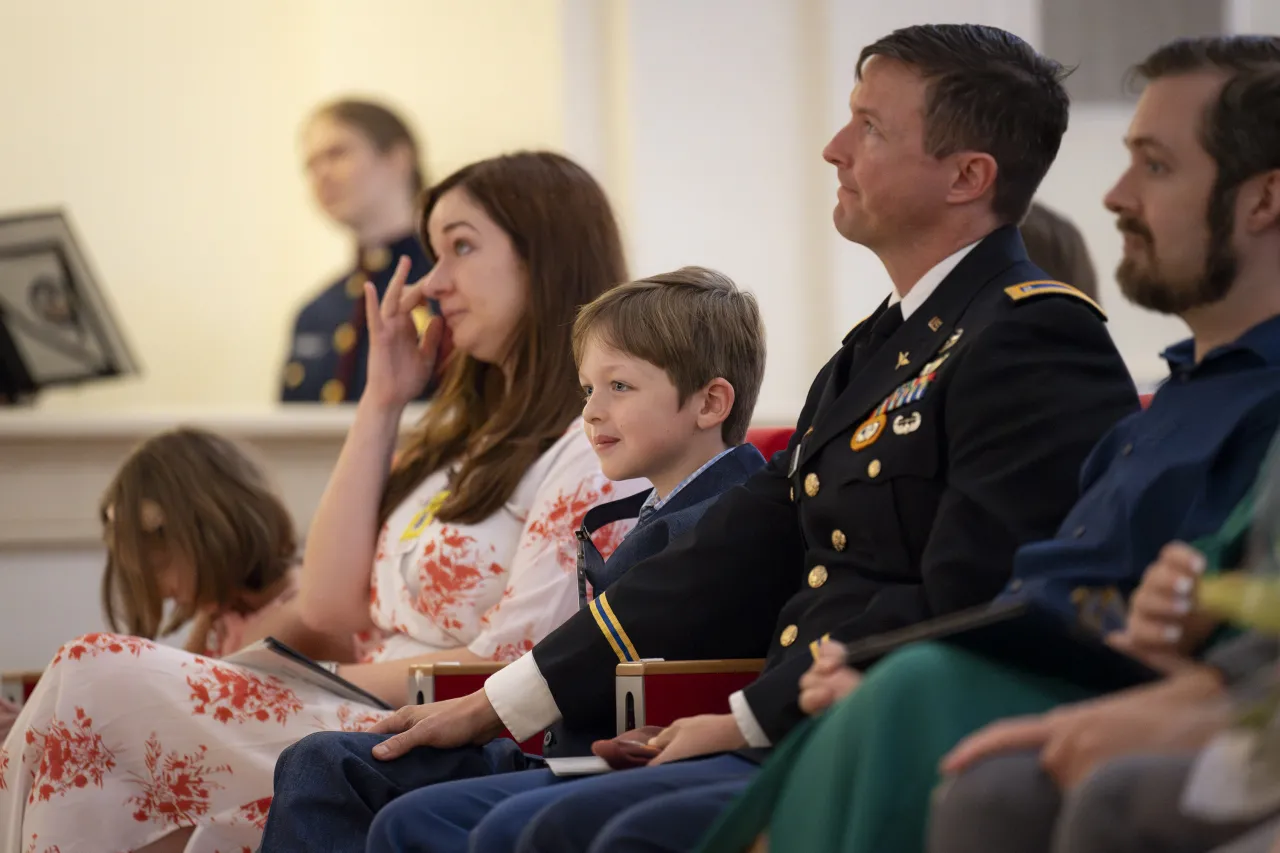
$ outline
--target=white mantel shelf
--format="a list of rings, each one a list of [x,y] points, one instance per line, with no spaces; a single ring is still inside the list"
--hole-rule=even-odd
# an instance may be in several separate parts
[[[240,441],[258,451],[301,531],[310,520],[354,416],[354,407],[297,406],[238,410],[184,409],[99,413],[64,412],[44,410],[0,410],[0,551],[75,547],[100,543],[101,532],[97,516],[98,501],[119,465],[139,442],[161,431],[182,425],[201,426]],[[422,406],[406,412],[404,428],[409,428],[423,412]]]

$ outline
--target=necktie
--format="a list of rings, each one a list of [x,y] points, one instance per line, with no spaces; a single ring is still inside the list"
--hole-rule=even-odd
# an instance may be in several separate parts
[[[860,371],[883,344],[904,323],[900,302],[888,307],[874,322],[868,333],[854,345],[848,367],[843,376],[846,382],[852,379]]]

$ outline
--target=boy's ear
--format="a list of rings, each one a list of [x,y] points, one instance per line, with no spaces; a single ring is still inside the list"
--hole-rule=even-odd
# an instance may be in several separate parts
[[[725,421],[732,411],[736,396],[733,386],[725,378],[717,377],[710,382],[701,392],[702,402],[697,421],[699,428],[706,429],[717,427]]]

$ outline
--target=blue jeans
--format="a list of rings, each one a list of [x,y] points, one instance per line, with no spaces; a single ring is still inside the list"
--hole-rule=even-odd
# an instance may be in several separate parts
[[[564,852],[593,850],[678,851],[694,845],[733,796],[747,785],[757,766],[735,755],[721,756],[579,779],[558,780],[550,771],[540,770],[432,785],[402,796],[380,812],[369,835],[368,853],[425,851],[436,853],[510,853],[515,850]]]
[[[376,815],[394,800],[410,792],[448,780],[508,773],[541,765],[541,759],[524,756],[513,742],[503,739],[481,747],[438,750],[421,747],[390,763],[372,758],[371,748],[389,736],[364,733],[322,732],[308,736],[286,749],[277,761],[274,779],[274,797],[260,848],[261,853],[298,853],[302,851],[329,851],[333,853],[364,853],[368,833]]]

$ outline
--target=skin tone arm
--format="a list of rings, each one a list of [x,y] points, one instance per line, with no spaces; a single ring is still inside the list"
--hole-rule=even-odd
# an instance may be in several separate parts
[[[378,508],[389,471],[403,409],[429,381],[444,324],[430,323],[420,342],[410,312],[400,308],[410,263],[401,257],[381,307],[371,282],[364,285],[370,344],[368,380],[339,459],[323,495],[308,535],[301,578],[299,613],[303,624],[318,632],[337,635],[358,632],[372,627],[368,604],[369,586],[378,530]]]

